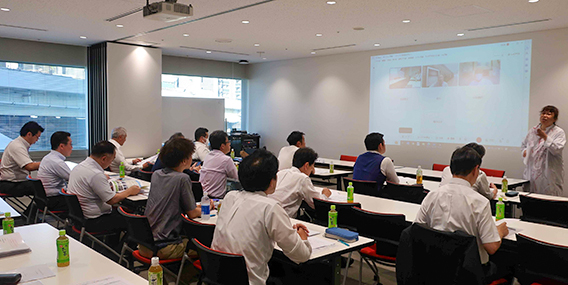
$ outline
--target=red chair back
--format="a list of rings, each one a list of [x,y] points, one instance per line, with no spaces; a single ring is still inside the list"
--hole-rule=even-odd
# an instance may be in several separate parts
[[[480,168],[481,171],[486,172],[484,173],[488,176],[495,177],[503,177],[505,173],[505,171],[503,170],[497,170],[484,168]]]
[[[356,162],[357,158],[357,156],[343,155],[341,155],[340,158],[340,160],[345,161]]]
[[[449,166],[450,165],[438,164],[434,163],[432,167],[432,170],[439,171],[443,171],[444,169],[445,168]]]

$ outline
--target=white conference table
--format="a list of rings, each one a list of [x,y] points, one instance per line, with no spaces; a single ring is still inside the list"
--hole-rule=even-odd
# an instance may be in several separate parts
[[[423,175],[424,179],[428,179],[432,180],[441,181],[443,171],[431,170],[427,169],[423,169]],[[417,172],[418,168],[408,167],[402,167],[396,169],[397,174],[407,176],[415,177]],[[526,183],[529,183],[529,181],[525,179],[511,178],[507,178],[510,189],[514,189],[515,187],[520,186]],[[502,178],[497,177],[493,177],[487,176],[488,182],[493,183],[498,186],[501,186],[502,182]]]
[[[116,276],[134,285],[147,285],[148,281],[143,278],[81,243],[69,236],[70,256],[70,266],[58,268],[56,261],[57,254],[55,242],[58,235],[58,230],[46,223],[42,223],[26,226],[15,227],[15,231],[20,233],[25,243],[31,248],[31,252],[2,258],[0,258],[0,271],[8,272],[19,268],[46,264],[55,274],[55,276],[39,280],[45,285],[56,285],[77,284],[95,279],[99,279],[108,276]]]
[[[9,212],[10,212],[12,218],[17,218],[21,216],[19,212],[18,212],[13,208],[5,201],[2,199],[0,199],[0,218],[3,219],[5,215],[4,213]]]
[[[353,172],[353,171],[334,169],[334,173],[331,173],[329,168],[319,168],[315,167],[315,173],[310,177],[313,177],[323,179],[336,179],[336,185],[338,190],[342,189],[342,177],[346,177],[354,173]]]
[[[319,158],[314,162],[317,164],[329,166],[333,161],[334,166],[337,166],[351,169],[352,170],[354,166],[355,162],[339,160],[335,159],[325,158]]]

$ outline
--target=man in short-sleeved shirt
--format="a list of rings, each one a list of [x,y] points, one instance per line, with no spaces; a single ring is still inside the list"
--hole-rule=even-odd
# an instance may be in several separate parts
[[[33,195],[33,186],[26,180],[31,171],[37,170],[40,166],[40,162],[33,162],[29,154],[29,148],[38,141],[44,129],[37,122],[29,121],[21,128],[19,136],[8,144],[3,153],[0,165],[0,192],[14,196]]]
[[[300,148],[306,147],[305,134],[299,131],[293,131],[287,138],[288,146],[282,147],[278,154],[279,168],[278,170],[288,169],[292,167],[293,158],[296,151]]]
[[[210,141],[212,150],[206,157],[201,170],[199,182],[200,180],[204,192],[207,192],[210,197],[219,198],[223,198],[226,193],[226,184],[227,178],[238,179],[237,169],[233,161],[230,156],[227,156],[231,149],[231,145],[227,134],[222,131],[215,131],[210,136]]]
[[[208,133],[208,129],[201,127],[199,127],[195,132],[195,151],[192,156],[192,159],[195,160],[204,161],[206,157],[210,152],[208,145],[209,141],[208,139],[209,135]]]
[[[51,139],[51,145],[52,149],[50,153],[45,156],[42,160],[38,171],[37,178],[41,180],[47,196],[48,198],[48,208],[52,211],[62,211],[67,210],[67,207],[64,196],[59,195],[60,190],[67,187],[67,183],[71,170],[65,162],[66,157],[70,156],[73,148],[72,141],[70,137],[70,133],[59,131],[52,134]]]
[[[378,133],[369,133],[366,137],[364,142],[367,150],[367,152],[358,156],[354,166],[353,175],[353,179],[371,181],[377,181],[379,190],[383,185],[386,180],[393,183],[400,183],[392,161],[389,157],[383,156],[386,151],[386,146],[382,134]]]

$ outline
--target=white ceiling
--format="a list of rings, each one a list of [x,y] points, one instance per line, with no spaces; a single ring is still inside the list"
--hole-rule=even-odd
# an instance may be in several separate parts
[[[237,61],[241,59],[257,62],[307,57],[467,39],[568,27],[568,0],[541,0],[537,3],[530,3],[525,0],[338,0],[336,5],[327,5],[325,0],[275,0],[266,3],[128,39],[123,42],[151,42],[163,50],[163,54],[227,61]],[[0,12],[0,37],[23,39],[86,46],[105,41],[112,41],[168,26],[173,24],[144,19],[140,12],[112,22],[104,21],[106,19],[145,5],[146,0],[0,0],[0,7],[9,7],[11,12]],[[259,0],[178,0],[178,3],[192,4],[194,8],[193,20],[263,1]],[[543,22],[475,31],[467,31],[471,29],[539,20],[551,19]],[[312,50],[345,45],[355,45],[350,47],[318,51],[315,55],[310,54]],[[23,26],[47,31],[30,30],[8,27],[1,25]],[[215,39],[231,39],[232,43],[217,43]],[[248,55],[227,54],[214,51],[224,51]],[[353,27],[364,27],[363,31],[354,31]],[[182,46],[199,48],[204,50],[180,48]],[[402,19],[410,19],[411,23],[403,24]],[[242,24],[241,20],[249,20],[251,24]],[[465,33],[465,37],[457,37],[456,33]],[[122,24],[125,28],[117,28],[115,24]],[[323,37],[315,37],[316,33],[322,33]],[[380,43],[381,47],[374,47],[373,43]],[[205,50],[214,50],[210,55]],[[79,39],[84,35],[88,39]],[[259,51],[265,52],[260,57]]]

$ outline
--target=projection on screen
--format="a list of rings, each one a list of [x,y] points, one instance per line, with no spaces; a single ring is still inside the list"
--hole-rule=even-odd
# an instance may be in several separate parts
[[[528,131],[531,58],[531,50],[532,40],[519,41],[397,54],[371,56],[370,117],[370,131],[383,132],[387,144],[402,145],[414,145],[438,147],[448,144],[460,145],[471,142],[477,142],[486,146],[497,146],[501,149],[517,150]]]

